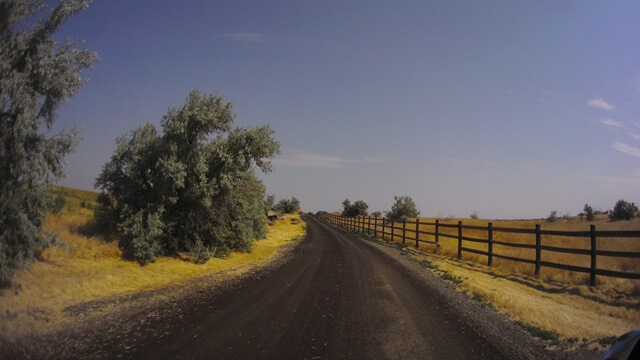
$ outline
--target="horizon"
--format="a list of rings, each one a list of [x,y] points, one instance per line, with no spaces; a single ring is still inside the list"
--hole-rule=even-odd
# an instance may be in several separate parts
[[[423,217],[467,217],[475,211],[481,219],[544,219],[552,210],[577,215],[586,203],[601,211],[610,210],[618,199],[639,203],[640,192],[640,46],[633,36],[640,32],[640,3],[631,1],[607,2],[498,4],[485,2],[373,4],[366,2],[308,4],[231,2],[131,2],[96,2],[66,23],[55,37],[85,40],[85,47],[102,57],[84,76],[89,80],[75,97],[61,107],[54,129],[77,125],[84,140],[67,160],[66,175],[58,184],[88,190],[115,149],[115,138],[149,121],[157,126],[168,108],[181,105],[191,89],[220,94],[235,104],[236,126],[272,125],[283,153],[274,159],[274,171],[258,175],[276,198],[297,196],[304,211],[338,211],[344,199],[366,201],[370,212],[390,210],[395,195],[411,195]]]

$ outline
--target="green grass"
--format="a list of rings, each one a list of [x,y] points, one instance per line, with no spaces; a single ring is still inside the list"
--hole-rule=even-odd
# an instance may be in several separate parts
[[[453,282],[456,285],[460,285],[464,281],[454,275],[451,274],[447,272],[442,272],[442,274],[440,275],[442,279]]]
[[[557,333],[539,328],[539,327],[520,321],[516,321],[517,324],[533,335],[543,340],[551,343],[556,346],[561,345],[560,337]]]

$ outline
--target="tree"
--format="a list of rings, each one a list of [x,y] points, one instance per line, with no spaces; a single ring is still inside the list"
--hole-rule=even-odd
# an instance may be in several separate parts
[[[44,215],[49,206],[49,198],[46,192],[49,185],[63,176],[64,159],[75,147],[78,141],[77,132],[73,130],[53,134],[52,129],[59,105],[75,94],[85,80],[79,74],[97,60],[97,55],[81,48],[71,39],[60,44],[53,36],[62,23],[88,6],[88,1],[63,0],[52,10],[47,9],[43,1],[2,0],[0,4],[0,285],[8,285],[15,269],[26,264],[40,251],[50,244],[53,238],[41,232]]]
[[[584,210],[584,215],[586,215],[586,220],[589,221],[593,221],[594,219],[594,211],[592,207],[588,204],[585,204],[584,207],[583,212]]]
[[[547,222],[552,223],[556,221],[557,221],[557,210],[552,210],[549,215],[546,219]]]
[[[122,236],[122,244],[128,254],[142,263],[152,262],[157,254],[189,251],[197,262],[202,262],[213,256],[223,256],[232,250],[249,251],[251,243],[265,236],[264,198],[266,189],[254,174],[253,165],[265,172],[271,171],[271,158],[279,152],[279,143],[272,138],[273,132],[269,126],[250,128],[233,127],[234,117],[231,103],[225,102],[220,95],[205,95],[193,90],[182,107],[170,109],[161,123],[163,133],[158,133],[154,125],[146,124],[117,139],[117,147],[109,162],[104,165],[96,184],[102,191],[95,214],[101,223],[111,223]]]
[[[385,213],[387,219],[396,221],[400,221],[404,220],[408,218],[417,218],[420,213],[417,209],[416,206],[411,197],[407,196],[394,196],[394,203],[392,206],[391,210]]]
[[[382,212],[378,211],[375,211],[371,213],[371,216],[374,217],[378,218],[382,216]]]
[[[366,216],[367,214],[368,205],[362,200],[358,200],[352,204],[349,199],[345,199],[342,203],[344,209],[342,213],[343,216],[353,217],[360,216]]]
[[[629,203],[621,199],[617,201],[615,205],[613,210],[611,211],[610,218],[612,221],[621,220],[629,220],[635,217],[635,212],[638,212],[638,207],[633,202]]]
[[[292,197],[289,199],[285,198],[281,199],[275,207],[276,210],[281,212],[283,213],[292,214],[298,212],[300,209],[300,203],[298,199],[294,197]]]

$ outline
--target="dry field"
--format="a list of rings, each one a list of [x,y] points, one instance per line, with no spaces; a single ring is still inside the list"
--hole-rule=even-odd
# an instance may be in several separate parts
[[[590,223],[596,225],[596,230],[640,230],[640,218],[624,221],[610,222],[605,215],[598,215],[593,222],[582,221],[577,217],[562,218],[553,223],[547,223],[544,219],[525,220],[443,219],[439,219],[440,224],[456,225],[460,220],[466,225],[486,227],[490,220],[495,227],[532,229],[539,223],[542,230],[581,231],[588,231]],[[589,284],[589,274],[580,273],[546,267],[541,267],[540,276],[542,280],[575,285]],[[602,269],[640,273],[640,259],[599,256],[597,258],[597,268]],[[596,285],[629,295],[640,295],[640,280],[621,279],[602,276],[598,276]],[[597,250],[607,250],[640,252],[640,238],[597,238]],[[590,250],[590,238],[542,235],[541,245]],[[563,264],[586,267],[590,267],[590,255],[558,253],[542,250],[541,260]],[[420,242],[420,248],[430,252],[455,257],[457,256],[457,239],[439,236],[439,246]],[[530,276],[534,275],[535,265],[494,258],[492,266],[510,272]],[[513,243],[535,245],[535,235],[530,234],[507,233],[494,231],[493,240]],[[494,244],[493,253],[508,256],[535,260],[535,249],[515,248]],[[487,240],[487,231],[465,229],[462,236]],[[482,264],[487,264],[487,257],[463,251],[463,259],[475,261]],[[406,238],[415,238],[415,218],[407,221]],[[487,244],[464,241],[463,247],[487,251]],[[457,229],[439,226],[439,233],[457,236]],[[420,224],[420,231],[435,232],[435,226]],[[402,239],[402,229],[396,229],[393,241],[400,243]],[[420,239],[434,241],[434,236],[424,234],[420,234]],[[419,222],[434,223],[436,218],[421,218]],[[377,230],[382,231],[382,221],[379,219]],[[390,222],[387,222],[385,231],[390,232],[389,228]],[[396,222],[395,227],[402,227],[402,222]],[[391,235],[386,235],[385,240],[391,240]],[[411,241],[407,240],[407,244],[414,245]]]
[[[214,258],[203,264],[190,263],[186,255],[175,257],[160,257],[152,264],[141,266],[136,262],[123,260],[116,241],[110,241],[99,236],[86,236],[80,230],[88,224],[92,217],[92,206],[98,194],[91,192],[58,187],[53,192],[64,195],[66,201],[61,215],[47,215],[45,229],[59,235],[59,245],[45,250],[37,261],[25,270],[18,271],[14,277],[13,286],[0,292],[0,332],[24,333],[48,330],[53,325],[75,320],[65,315],[64,309],[76,304],[173,285],[194,277],[224,271],[239,273],[249,271],[256,262],[268,260],[277,253],[279,248],[294,241],[304,234],[305,222],[291,224],[292,215],[268,228],[267,238],[256,242],[251,253],[234,253],[224,259]]]

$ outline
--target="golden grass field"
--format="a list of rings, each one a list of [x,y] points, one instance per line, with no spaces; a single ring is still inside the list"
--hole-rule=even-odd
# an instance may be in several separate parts
[[[488,220],[472,219],[439,219],[440,224],[449,224],[456,225],[460,220],[466,225],[486,227],[488,222],[492,222],[494,227],[534,229],[535,224],[540,224],[542,230],[588,231],[590,223],[596,225],[596,230],[640,230],[640,218],[637,217],[629,221],[610,222],[605,215],[599,215],[593,222],[581,221],[578,217],[562,218],[552,223],[548,223],[543,220]],[[545,267],[541,267],[540,278],[547,281],[554,281],[576,285],[589,284],[588,274]],[[640,259],[597,256],[597,268],[604,269],[640,273]],[[640,296],[640,280],[621,279],[602,276],[597,276],[597,286],[612,288],[621,293]],[[640,252],[640,238],[597,238],[597,250],[610,250]],[[541,254],[542,261],[586,267],[590,267],[590,256],[586,255],[551,252],[543,250]],[[590,238],[583,238],[542,235],[541,240],[542,245],[590,250]],[[420,249],[457,258],[457,240],[439,236],[439,246],[420,242]],[[534,276],[534,265],[507,260],[494,257],[493,267],[519,274]],[[515,248],[494,244],[493,251],[498,254],[526,259],[535,260],[535,249]],[[535,235],[498,232],[493,233],[494,240],[515,243],[535,245]],[[463,236],[487,240],[487,231],[464,229]],[[463,259],[475,261],[482,264],[487,264],[487,257],[463,251]],[[406,238],[415,238],[415,218],[407,221]],[[487,244],[464,241],[463,247],[487,251]],[[439,233],[457,236],[457,228],[439,227]],[[420,231],[435,232],[435,226],[420,224]],[[402,230],[397,229],[393,240],[399,244],[402,240]],[[420,239],[433,241],[435,237],[420,233]],[[421,223],[434,223],[436,218],[420,218]],[[378,232],[382,231],[382,221],[378,220]],[[398,221],[394,227],[402,227],[402,223]],[[386,239],[391,241],[391,236],[387,234]],[[413,245],[415,243],[407,240],[408,244]],[[386,232],[390,232],[387,224]]]
[[[269,259],[277,253],[279,248],[296,240],[304,234],[306,224],[301,221],[293,225],[290,219],[299,215],[287,215],[285,219],[276,222],[275,226],[269,226],[266,239],[255,242],[250,253],[234,253],[224,258],[214,258],[202,265],[183,260],[187,257],[159,257],[154,263],[142,266],[135,262],[122,259],[122,253],[115,241],[109,242],[99,236],[87,237],[77,231],[92,219],[91,205],[95,200],[97,193],[65,188],[55,188],[53,194],[64,194],[66,201],[61,215],[47,215],[45,230],[59,234],[61,246],[50,247],[41,254],[41,258],[26,270],[18,271],[14,277],[12,287],[2,291],[0,298],[0,331],[25,332],[44,330],[52,324],[74,320],[65,316],[63,309],[74,304],[174,285],[193,277],[232,269],[237,274],[251,269],[252,265]]]

